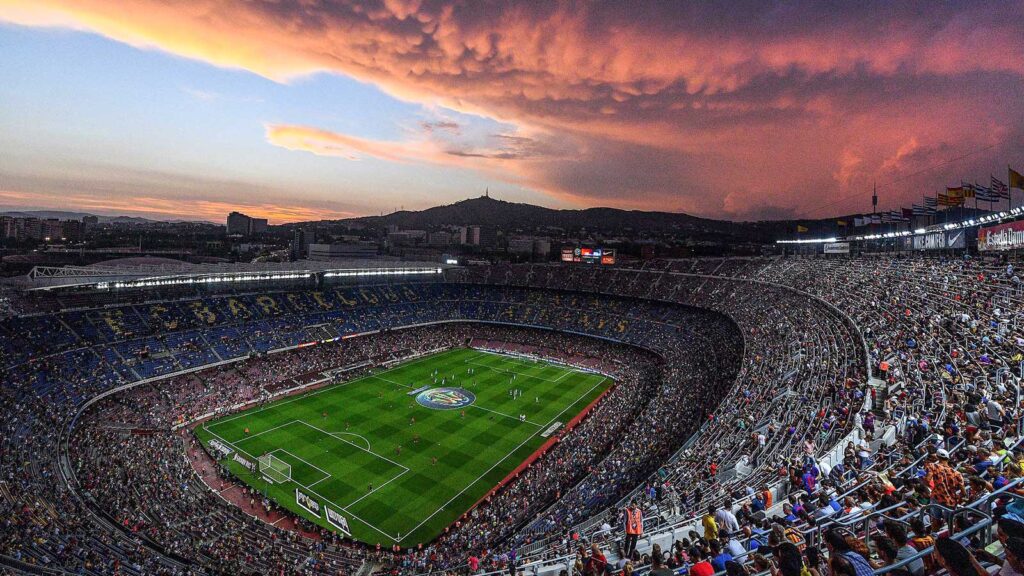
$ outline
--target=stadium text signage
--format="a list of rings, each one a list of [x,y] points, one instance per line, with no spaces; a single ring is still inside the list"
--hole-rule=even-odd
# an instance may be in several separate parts
[[[837,242],[835,243],[828,243],[824,244],[824,254],[849,254],[850,250],[850,244],[847,242]]]
[[[209,446],[223,457],[230,455],[233,451],[232,449],[222,442],[216,439],[211,439],[209,442]]]
[[[329,523],[337,528],[346,534],[351,534],[348,523],[346,518],[334,510],[330,506],[326,505],[324,507],[326,519]]]
[[[233,460],[252,472],[256,472],[256,465],[236,452],[233,456]]]
[[[978,232],[978,249],[984,251],[991,251],[1008,250],[1024,248],[1024,221],[1016,221],[1005,224],[984,228],[980,228]]]
[[[315,500],[311,497],[302,492],[296,487],[296,503],[303,508],[319,517],[320,513],[320,503]]]
[[[422,392],[416,396],[416,401],[421,405],[428,408],[444,410],[457,409],[463,408],[472,404],[476,399],[474,394],[461,388],[442,387],[427,390]]]

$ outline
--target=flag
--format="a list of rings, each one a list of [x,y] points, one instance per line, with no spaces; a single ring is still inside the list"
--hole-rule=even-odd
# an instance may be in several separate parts
[[[903,221],[909,221],[913,219],[914,213],[912,209],[901,208],[902,216]]]
[[[1001,197],[994,189],[975,184],[973,187],[977,201],[998,202]]]
[[[948,207],[954,206],[958,206],[962,205],[964,201],[964,197],[955,197],[945,194],[938,194],[937,199],[939,206]]]
[[[861,227],[865,225],[865,219],[861,217],[855,217],[854,220],[854,226],[857,227]]]
[[[913,204],[912,207],[912,214],[917,216],[926,215],[928,209],[924,206]]]
[[[837,225],[840,227],[845,227],[848,225],[847,221],[843,220],[837,220]]]
[[[870,216],[870,223],[873,224],[881,224],[882,222],[881,215],[877,214],[874,214]]]
[[[1008,188],[1016,188],[1024,190],[1024,175],[1022,175],[1011,168],[1008,168]]]
[[[924,198],[925,206],[926,206],[934,208],[938,206],[936,197],[926,197]]]
[[[891,212],[886,212],[881,215],[881,222],[884,223],[890,223],[893,221]]]
[[[1008,199],[1009,197],[1009,189],[1007,185],[995,177],[991,175],[991,186],[992,190],[998,194],[1001,198]]]
[[[797,232],[799,233],[803,233],[808,232],[808,228],[804,226],[800,225],[798,225],[797,228]]]
[[[966,186],[962,185],[959,187],[947,187],[947,191],[946,195],[950,198],[959,199],[974,197],[974,190],[968,185]]]

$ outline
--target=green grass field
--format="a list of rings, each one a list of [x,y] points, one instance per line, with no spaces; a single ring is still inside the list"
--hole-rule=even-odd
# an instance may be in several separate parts
[[[194,430],[203,443],[216,439],[252,462],[269,453],[290,467],[290,481],[274,473],[252,473],[230,456],[221,461],[240,478],[289,510],[330,529],[337,529],[325,520],[325,506],[347,519],[352,538],[371,544],[410,546],[432,540],[545,443],[554,423],[566,424],[612,384],[606,377],[561,366],[470,349],[456,349],[415,359],[383,371],[210,421]],[[296,503],[296,488],[321,505],[316,514]],[[443,386],[456,389],[447,393],[435,390]],[[431,408],[417,400],[427,395]],[[427,386],[428,392],[409,394]],[[268,482],[265,475],[284,481]]]

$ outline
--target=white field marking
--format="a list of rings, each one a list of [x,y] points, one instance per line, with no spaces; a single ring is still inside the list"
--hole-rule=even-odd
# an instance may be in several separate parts
[[[351,512],[345,507],[338,504],[334,501],[317,492],[310,487],[292,480],[293,483],[304,489],[311,494],[321,499],[323,503],[329,503],[338,509],[347,513],[352,517],[396,543],[399,541],[396,537],[389,534]]]
[[[236,441],[236,444],[241,443],[259,436],[273,431],[284,427],[289,426],[299,421],[297,420],[293,420],[288,422],[254,434],[248,435]]]
[[[554,382],[558,382],[567,376],[576,372],[570,370],[566,370],[562,375],[551,381]]]
[[[410,385],[404,384],[378,375],[372,376],[379,380],[383,381],[409,389],[414,389],[414,387]]]
[[[355,436],[361,439],[366,442],[367,450],[370,451],[370,441],[363,436],[359,434],[347,432],[328,432],[326,433],[337,438],[339,435],[344,435]],[[340,440],[342,438],[338,438]]]
[[[603,377],[598,382],[576,400],[568,405],[560,412],[553,417],[544,427],[537,430],[504,457],[496,462],[491,467],[471,482],[464,488],[430,515],[425,518],[422,522],[410,530],[407,534],[414,534],[416,530],[445,508],[449,504],[460,496],[467,490],[502,462],[507,459],[520,448],[531,440],[544,429],[558,419],[561,415],[604,382],[607,379]]]
[[[511,419],[515,420],[521,423],[529,424],[535,426],[542,426],[542,425],[532,421],[528,420],[520,420],[519,417],[510,415],[475,404],[471,404],[470,407],[472,407],[489,412]]]
[[[329,479],[333,477],[332,476],[328,475],[310,484],[309,484],[308,488],[312,488],[311,487],[316,485],[319,483]]]
[[[390,540],[397,543],[399,539],[385,532],[369,522],[350,512],[347,508],[320,494],[308,486],[291,479],[290,482],[305,489],[311,494],[316,496],[326,503],[330,503],[340,510],[344,511],[354,518],[373,530],[381,534]],[[230,442],[208,429],[209,433],[237,451],[247,455],[254,460],[258,460],[258,458],[247,452],[235,446]]]
[[[300,457],[292,453],[287,450],[282,448],[277,448],[268,454],[273,454],[277,452],[282,452],[288,455],[294,459],[300,461],[323,474],[327,477],[331,477],[330,473],[322,469]]]
[[[332,390],[356,383],[401,369],[408,367],[421,361],[451,352],[452,351],[444,351],[433,354],[431,354],[399,364],[393,367],[378,373],[368,374],[359,378],[332,385],[326,386],[318,390],[297,394],[293,397],[273,402],[267,405],[254,410],[245,410],[233,416],[213,422],[211,426],[218,426],[242,417],[262,412],[269,409],[278,407],[302,399],[314,396],[327,391]],[[205,428],[209,429],[209,425]]]
[[[544,378],[542,377],[525,373],[506,368],[495,367],[490,365],[469,361],[467,363],[483,367],[496,372],[515,373],[517,377],[528,378],[554,383],[559,381],[565,374],[562,375],[557,379]],[[576,372],[568,371],[566,374],[571,374]]]
[[[515,366],[524,370],[533,370],[541,367],[541,371],[551,368],[564,372],[554,380],[528,374],[520,374],[526,377],[530,377],[553,382],[557,382],[567,375],[578,372],[578,371],[568,367],[556,365],[542,360],[532,362],[518,357],[492,352],[483,352],[484,355],[494,358],[503,363],[511,363]],[[470,360],[465,362],[477,365],[483,365],[493,370],[511,370],[505,367],[486,365]]]
[[[370,454],[375,456],[403,469],[408,470],[407,467],[389,458],[374,452],[342,438],[338,438],[330,433],[318,427],[301,420],[295,422],[303,424],[321,433],[335,438],[340,441],[355,447]]]
[[[392,482],[405,474],[410,471],[408,468],[401,472],[397,475],[385,482],[354,501],[348,504],[342,509],[348,513],[348,508],[353,506],[357,503],[371,495],[375,492],[381,489],[388,484]]]
[[[207,431],[216,438],[223,442],[230,447],[234,449],[238,452],[245,454],[255,460],[259,459],[250,453],[246,451],[241,449],[212,431],[207,429]]]
[[[478,358],[483,357],[488,355],[488,353],[478,350],[474,349],[477,353],[470,357],[464,360],[465,363],[470,363],[471,360],[474,360]]]

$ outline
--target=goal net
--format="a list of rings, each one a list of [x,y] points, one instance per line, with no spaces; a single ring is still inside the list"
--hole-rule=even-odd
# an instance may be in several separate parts
[[[283,483],[291,480],[291,465],[272,454],[266,454],[258,458],[260,473],[269,480],[275,483]]]

